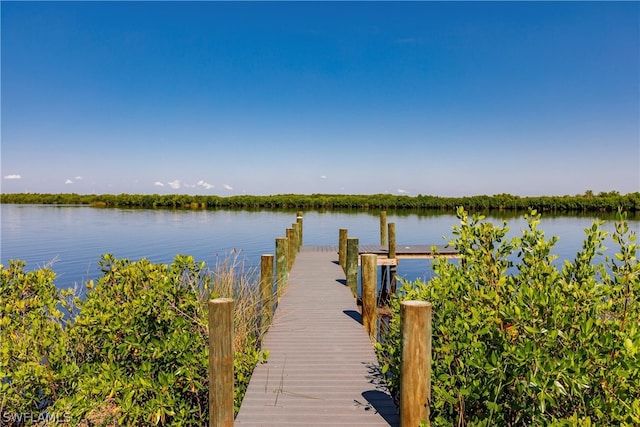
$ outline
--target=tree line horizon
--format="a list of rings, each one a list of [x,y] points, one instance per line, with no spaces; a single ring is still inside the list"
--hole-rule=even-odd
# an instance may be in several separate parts
[[[168,195],[152,194],[88,194],[66,193],[16,193],[0,194],[0,204],[78,204],[99,207],[165,208],[251,208],[274,209],[299,208],[316,209],[395,209],[402,210],[425,209],[454,210],[461,206],[471,210],[501,210],[524,211],[531,209],[542,211],[575,212],[614,212],[619,209],[629,212],[640,212],[640,192],[621,194],[616,191],[595,193],[588,189],[584,194],[556,196],[521,196],[504,193],[493,195],[480,195],[457,197],[445,197],[420,194],[416,196],[384,194],[313,194],[239,195],[230,196],[173,194]]]

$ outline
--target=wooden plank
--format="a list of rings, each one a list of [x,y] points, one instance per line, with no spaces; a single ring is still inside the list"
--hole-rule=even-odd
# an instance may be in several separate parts
[[[384,256],[378,256],[377,259],[377,265],[380,266],[392,266],[399,265],[398,259],[396,258],[391,259]]]
[[[453,257],[459,255],[455,249],[442,245],[409,244],[405,244],[403,245],[396,245],[396,256],[399,258],[432,258],[436,256],[444,256]],[[360,245],[360,254],[367,253],[375,254],[379,256],[388,256],[388,250],[386,247],[378,245]]]
[[[396,258],[388,258],[388,248],[378,245],[361,245],[359,247],[359,255],[366,254],[374,254],[378,255],[378,265],[391,266],[398,265],[398,260],[403,259],[433,259],[437,257],[452,258],[459,258],[459,254],[455,249],[441,245],[423,245],[419,244],[411,245],[399,245],[396,249]],[[307,246],[308,250],[338,252],[338,246]],[[432,251],[435,246],[436,250]]]
[[[361,323],[361,317],[350,289],[345,286],[345,275],[337,262],[337,247],[307,247],[303,246],[290,273],[288,285],[275,313],[274,320],[265,338],[263,347],[270,352],[267,362],[256,367],[235,423],[239,425],[258,426],[395,426],[399,424],[398,410],[380,379],[380,368],[371,342]]]
[[[458,258],[459,254],[455,249],[442,245],[407,244],[397,246],[396,251],[397,258],[418,258],[431,259],[437,256],[441,256],[449,258]],[[359,244],[359,254],[375,254],[383,258],[388,256],[388,248],[378,245]],[[330,252],[338,253],[338,246],[328,245],[322,246],[305,246],[307,251]],[[431,249],[435,246],[436,250],[435,252]]]

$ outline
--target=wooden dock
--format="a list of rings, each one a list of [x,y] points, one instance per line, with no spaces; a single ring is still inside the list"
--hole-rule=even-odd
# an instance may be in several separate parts
[[[328,246],[320,247],[302,246],[289,275],[288,285],[278,305],[273,322],[263,342],[263,348],[269,351],[268,361],[256,367],[235,422],[238,426],[399,426],[398,409],[380,379],[380,368],[370,339],[362,326],[360,313],[350,289],[345,284],[345,276],[337,261],[337,247]]]
[[[457,251],[453,248],[443,245],[407,244],[409,245],[396,245],[396,254],[395,258],[389,258],[389,250],[388,246],[376,245],[359,245],[359,255],[368,254],[376,254],[378,257],[378,265],[397,265],[400,259],[431,259],[438,257],[456,258],[459,256]]]

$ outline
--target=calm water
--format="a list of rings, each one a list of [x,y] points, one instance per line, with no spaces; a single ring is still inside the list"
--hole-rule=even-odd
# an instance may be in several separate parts
[[[295,222],[295,212],[226,210],[168,210],[104,209],[81,206],[4,205],[0,206],[0,263],[7,265],[9,258],[27,261],[27,271],[51,264],[57,275],[56,285],[61,288],[73,287],[99,275],[97,263],[103,253],[111,253],[119,258],[139,259],[146,258],[154,262],[170,263],[176,254],[193,255],[197,261],[204,261],[211,266],[238,250],[248,266],[258,266],[261,254],[275,252],[275,237],[286,237],[285,229]],[[362,244],[379,244],[379,211],[353,213],[309,211],[304,213],[304,245],[338,245],[339,228],[348,228],[350,237],[358,237]],[[457,224],[457,218],[451,214],[397,214],[387,211],[387,222],[396,224],[397,244],[444,244],[451,236],[452,226]],[[572,258],[582,245],[584,229],[591,226],[596,216],[543,216],[540,227],[548,237],[555,235],[561,237],[554,250],[560,259]],[[430,274],[430,262],[425,260],[402,260],[398,270],[400,276],[410,280],[428,278]],[[512,235],[518,234],[527,225],[520,215],[507,218]],[[603,229],[613,231],[613,218],[609,217]],[[630,221],[631,227],[637,231],[640,226],[640,221],[636,218]],[[500,224],[504,218],[488,217],[493,223]],[[607,240],[606,245],[613,248],[613,241]]]

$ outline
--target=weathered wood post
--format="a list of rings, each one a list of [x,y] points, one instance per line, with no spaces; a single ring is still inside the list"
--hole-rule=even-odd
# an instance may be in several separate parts
[[[400,427],[416,427],[424,420],[429,426],[430,406],[431,372],[431,313],[432,307],[431,303],[420,301],[403,301],[400,308],[401,336],[400,402]]]
[[[387,226],[386,222],[387,220],[386,211],[381,211],[380,214],[380,246],[384,246],[388,243],[386,243],[387,239]]]
[[[295,239],[295,232],[293,228],[286,228],[286,234],[288,241],[288,270],[290,271],[293,266],[296,252],[295,247],[296,246]]]
[[[234,422],[234,368],[233,359],[234,355],[233,342],[233,299],[227,298],[219,298],[208,301],[209,350],[209,401],[210,427],[232,427]]]
[[[377,254],[363,254],[361,257],[362,283],[362,317],[363,325],[372,340],[377,340],[377,304],[376,300],[377,276]]]
[[[348,233],[348,229],[339,229],[339,263],[346,275],[347,244]]]
[[[387,287],[387,280],[389,268],[388,264],[381,267],[381,277],[380,304],[386,304],[388,300],[389,291]],[[380,211],[380,245],[384,247],[387,243],[387,218],[386,211]]]
[[[296,221],[298,225],[299,223],[299,230],[298,228],[299,234],[299,241],[298,239],[299,246],[303,246],[303,214],[302,210],[297,212]]]
[[[389,273],[389,266],[384,264],[381,268],[381,284],[379,297],[378,304],[382,306],[387,304],[389,300],[389,290],[387,286],[388,277]]]
[[[274,254],[263,254],[261,257],[261,271],[260,282],[261,290],[260,297],[261,304],[260,327],[261,333],[264,333],[268,328],[271,323],[274,309],[274,291],[273,284]]]
[[[290,247],[293,251],[294,257],[295,260],[295,256],[297,249],[297,225],[296,223],[292,223],[289,228],[285,229],[287,230],[287,235],[290,240]]]
[[[295,242],[294,246],[296,257],[298,253],[300,248],[300,225],[296,222],[292,224],[292,227],[294,232]]]
[[[357,298],[358,263],[359,253],[359,238],[347,238],[346,261],[346,278],[347,286],[351,289],[353,296]]]
[[[396,236],[395,223],[388,223],[388,231],[389,235],[388,237],[389,241],[388,250],[388,256],[389,260],[397,258],[396,251]],[[397,265],[391,265],[389,271],[389,282],[390,292],[392,295],[396,293],[396,287]]]
[[[288,238],[276,238],[275,263],[276,261],[276,289],[278,297],[282,295],[282,291],[288,282]]]

